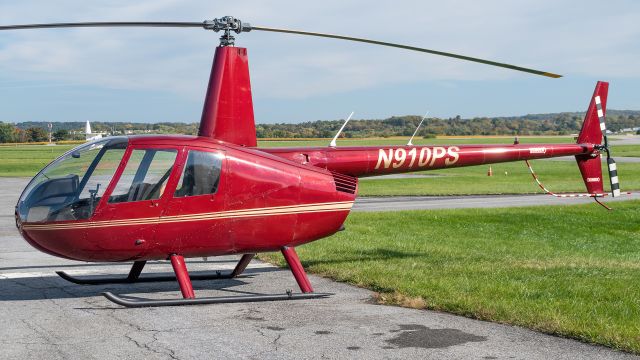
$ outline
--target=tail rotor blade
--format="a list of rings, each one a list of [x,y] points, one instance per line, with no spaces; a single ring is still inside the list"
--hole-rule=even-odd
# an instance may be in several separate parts
[[[603,143],[602,148],[606,152],[607,158],[606,156],[611,188],[611,193],[612,197],[617,197],[621,195],[619,181],[617,171],[617,166],[615,161],[611,158],[609,146],[608,141],[606,125],[606,116],[603,108],[602,103],[600,96],[595,96],[594,100],[596,105],[597,114],[599,121],[602,134]]]
[[[611,186],[612,197],[616,197],[620,196],[620,188],[617,170],[617,166],[615,161],[607,154],[607,161],[609,173],[610,182]]]

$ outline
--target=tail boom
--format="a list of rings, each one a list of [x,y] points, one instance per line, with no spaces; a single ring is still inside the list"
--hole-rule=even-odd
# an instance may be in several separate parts
[[[430,170],[525,160],[549,158],[564,156],[589,156],[596,150],[593,144],[521,144],[517,145],[477,145],[455,146],[404,146],[370,147],[306,148],[288,148],[284,149],[270,148],[260,150],[292,160],[296,160],[343,174],[359,177]]]

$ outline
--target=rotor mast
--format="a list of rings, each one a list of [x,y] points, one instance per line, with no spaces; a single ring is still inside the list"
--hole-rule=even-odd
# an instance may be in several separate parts
[[[231,16],[225,16],[218,19],[218,18],[211,20],[207,20],[202,23],[203,28],[208,30],[212,30],[215,32],[223,31],[224,32],[220,39],[220,46],[234,46],[235,38],[232,34],[233,31],[237,34],[244,32],[248,32],[252,30],[252,26],[248,23],[244,23],[237,19]]]

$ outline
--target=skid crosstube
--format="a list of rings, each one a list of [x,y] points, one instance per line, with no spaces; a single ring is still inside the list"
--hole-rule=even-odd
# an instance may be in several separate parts
[[[72,276],[63,271],[56,271],[57,275],[66,280],[73,283],[83,285],[125,284],[153,282],[167,282],[176,280],[175,274],[157,276],[139,277],[147,261],[135,261],[127,277],[92,277],[80,278]],[[191,280],[206,280],[229,279],[238,277],[246,268],[256,254],[244,254],[232,272],[226,272],[216,271],[215,273],[207,274],[195,274],[190,276]]]
[[[329,293],[292,293],[264,295],[249,295],[235,296],[194,298],[172,299],[152,300],[154,299],[126,299],[110,292],[104,292],[103,295],[109,300],[119,305],[130,308],[141,307],[176,306],[196,305],[230,303],[261,302],[272,301],[299,300],[322,298],[334,295]]]
[[[154,276],[142,277],[134,280],[124,277],[106,277],[82,278],[74,277],[62,271],[56,271],[56,274],[62,278],[73,283],[83,285],[123,284],[139,283],[152,282],[161,282],[176,281],[176,277],[174,274],[168,275]],[[205,280],[228,279],[236,277],[232,272],[225,273],[217,272],[210,274],[195,274],[190,276],[192,280]]]

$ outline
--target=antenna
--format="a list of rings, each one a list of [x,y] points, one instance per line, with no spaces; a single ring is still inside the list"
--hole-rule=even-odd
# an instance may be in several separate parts
[[[409,140],[407,144],[407,146],[413,146],[412,141],[415,136],[417,133],[422,124],[426,118],[429,112],[427,111],[422,119],[418,125],[416,129],[413,134]]]
[[[353,110],[351,113],[345,121],[344,123],[335,136],[332,140],[329,145],[331,147],[336,147],[336,141],[339,136],[343,130],[346,125],[352,117],[354,114]]]

